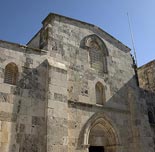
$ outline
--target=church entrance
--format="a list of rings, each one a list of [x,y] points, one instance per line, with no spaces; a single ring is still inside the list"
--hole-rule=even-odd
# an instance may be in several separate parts
[[[104,147],[102,146],[90,146],[89,148],[89,152],[104,152]]]
[[[83,134],[84,135],[80,137],[83,137],[83,147],[87,149],[88,152],[115,152],[120,151],[119,146],[117,145],[121,145],[119,143],[117,134],[115,130],[111,124],[109,120],[107,120],[103,113],[99,113],[97,114],[96,114],[89,120],[88,121],[84,127]]]

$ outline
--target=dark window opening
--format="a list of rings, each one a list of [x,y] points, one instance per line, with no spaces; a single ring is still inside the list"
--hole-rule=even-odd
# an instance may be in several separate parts
[[[5,68],[5,74],[4,79],[4,83],[6,83],[14,85],[16,84],[18,75],[18,66],[17,68],[16,64],[12,63],[9,63]]]
[[[105,101],[105,93],[104,90],[105,92],[104,87],[102,84],[103,83],[98,82],[95,87],[96,95],[96,104],[98,104],[103,105]]]

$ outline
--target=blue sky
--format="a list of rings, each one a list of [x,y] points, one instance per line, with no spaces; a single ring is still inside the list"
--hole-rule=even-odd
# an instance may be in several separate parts
[[[80,20],[97,25],[98,26],[122,42],[129,47],[132,48],[132,46],[129,28],[128,22],[127,13],[128,12],[130,16],[131,24],[134,37],[135,46],[137,54],[138,64],[140,66],[154,59],[155,59],[155,47],[154,43],[155,39],[155,18],[154,20],[155,12],[155,0],[93,0],[1,0],[0,7],[0,39],[13,42],[22,44],[26,44],[36,32],[42,27],[41,21],[51,12],[59,14]]]

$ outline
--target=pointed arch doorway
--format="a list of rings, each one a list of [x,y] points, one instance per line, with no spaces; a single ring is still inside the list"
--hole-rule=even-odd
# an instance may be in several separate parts
[[[105,150],[105,146],[106,146],[108,142],[108,138],[107,140],[105,133],[106,134],[104,130],[102,125],[101,124],[97,124],[97,125],[93,127],[90,131],[89,137],[89,141],[88,142],[90,146],[89,148],[89,152],[104,152]]]
[[[99,113],[101,114],[96,114],[89,119],[84,128],[83,141],[83,146],[87,148],[87,152],[118,152],[119,150],[120,143],[119,140],[118,135],[116,132],[116,128],[115,130],[113,126],[111,123],[103,114],[104,113]]]

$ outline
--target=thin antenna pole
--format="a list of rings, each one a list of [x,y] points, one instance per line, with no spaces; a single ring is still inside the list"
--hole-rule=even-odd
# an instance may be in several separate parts
[[[135,63],[137,66],[137,60],[136,51],[134,43],[134,38],[133,33],[131,29],[130,18],[129,19],[129,14],[127,12],[128,21],[130,32],[132,43],[133,49],[134,51]]]

